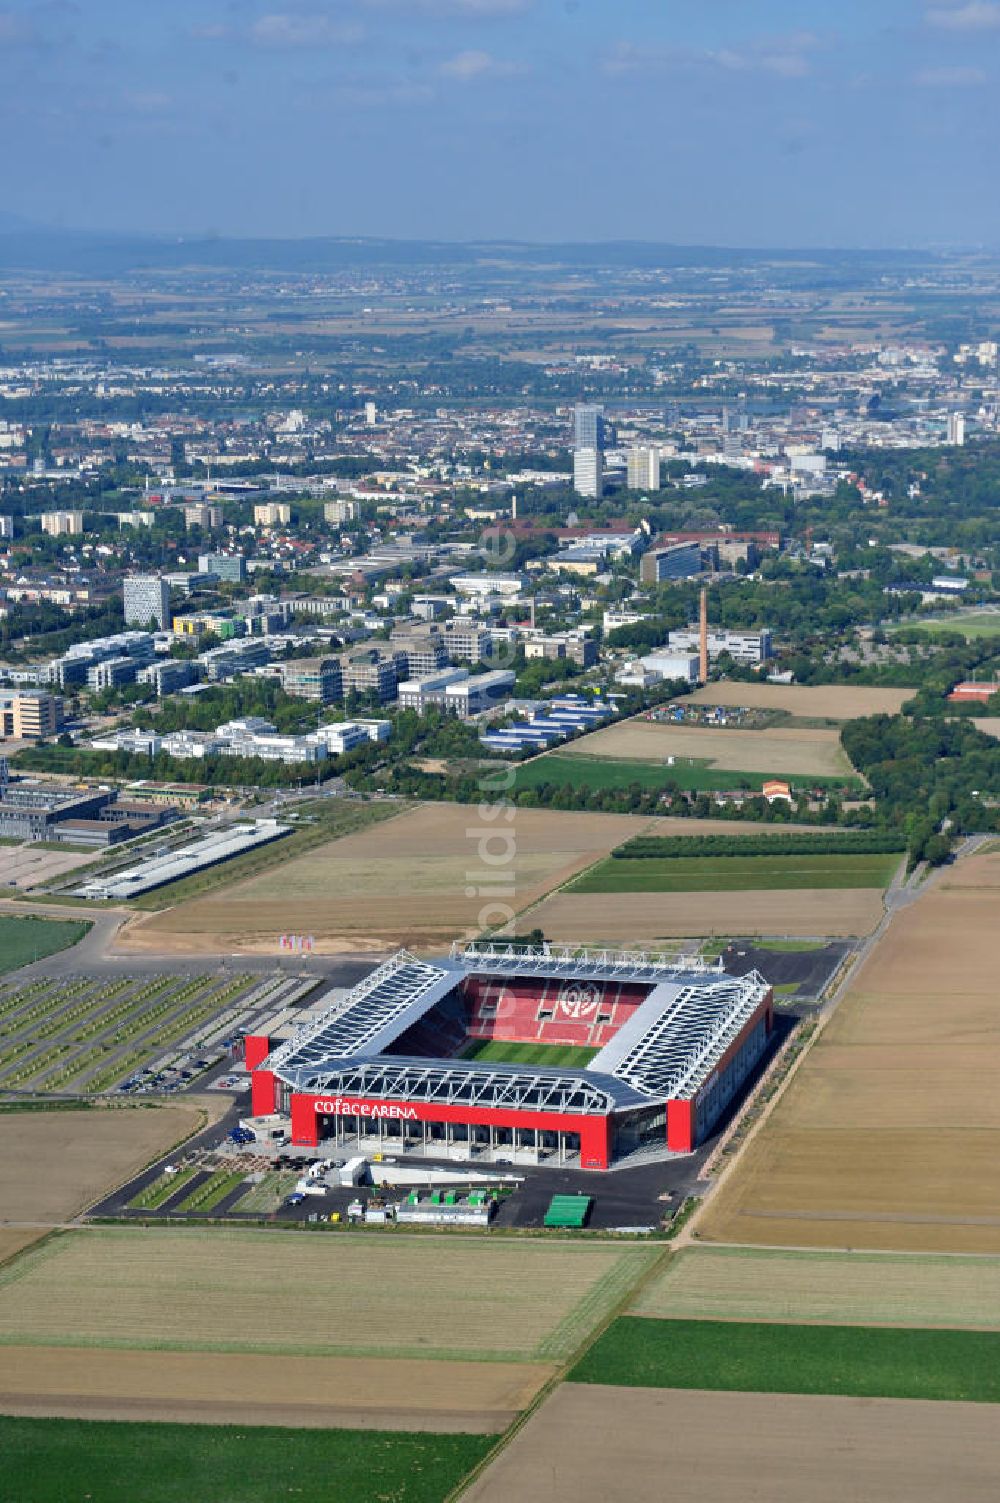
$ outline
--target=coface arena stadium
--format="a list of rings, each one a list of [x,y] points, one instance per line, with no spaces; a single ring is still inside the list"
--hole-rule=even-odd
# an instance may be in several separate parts
[[[772,990],[757,971],[737,978],[717,969],[644,953],[521,948],[496,943],[454,948],[448,957],[427,962],[401,950],[336,1002],[320,1009],[283,1041],[260,1033],[245,1038],[254,1117],[287,1116],[292,1145],[316,1147],[324,1140],[343,1148],[414,1149],[489,1162],[530,1153],[538,1160],[600,1170],[644,1147],[688,1153],[709,1136],[766,1051],[774,1020]],[[546,1064],[553,1054],[570,1063]]]

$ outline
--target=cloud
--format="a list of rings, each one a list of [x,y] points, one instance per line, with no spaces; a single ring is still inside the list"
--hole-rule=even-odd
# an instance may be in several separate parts
[[[126,90],[122,96],[122,101],[126,109],[138,115],[158,115],[169,109],[173,102],[171,96],[165,92],[154,90]]]
[[[988,82],[988,75],[983,69],[971,66],[944,66],[946,67],[924,69],[917,72],[913,80],[919,87],[938,88],[959,88],[979,86]]]
[[[535,0],[364,0],[369,7],[383,9],[392,8],[445,17],[482,18],[486,19],[517,15],[525,12],[533,7]]]
[[[761,38],[740,49],[725,48],[717,50],[651,49],[620,41],[605,62],[604,71],[612,75],[645,72],[657,72],[676,67],[710,67],[732,72],[762,73],[790,79],[805,77],[811,70],[810,53],[824,45],[816,33],[801,31],[783,37]]]
[[[466,50],[441,63],[438,70],[442,76],[464,82],[487,76],[494,77],[509,77],[524,73],[526,69],[524,65],[499,60],[484,50]]]
[[[925,18],[929,26],[958,31],[977,31],[1000,28],[1000,4],[995,0],[968,0],[965,4],[956,5],[932,6],[926,11]]]
[[[355,24],[338,22],[322,15],[271,13],[262,16],[250,26],[248,34],[251,41],[259,47],[274,49],[305,49],[337,47],[356,43],[363,38],[363,29]]]

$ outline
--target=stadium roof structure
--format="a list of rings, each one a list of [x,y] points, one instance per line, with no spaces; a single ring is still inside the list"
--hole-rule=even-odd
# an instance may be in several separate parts
[[[339,1095],[361,1095],[529,1110],[592,1114],[650,1105],[650,1101],[694,1097],[762,1001],[769,987],[756,970],[738,978],[706,966],[677,966],[675,958],[634,952],[543,949],[532,951],[496,944],[453,950],[448,958],[430,964],[401,949],[325,1012],[320,1013],[269,1056],[266,1066],[295,1091]],[[651,990],[632,1016],[585,1068],[577,1069],[384,1055],[391,1045],[467,977],[485,971],[488,975],[649,983]]]

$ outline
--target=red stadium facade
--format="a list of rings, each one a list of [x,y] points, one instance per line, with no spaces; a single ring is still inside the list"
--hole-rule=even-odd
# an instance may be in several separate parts
[[[286,1042],[255,1034],[245,1040],[254,1116],[287,1115],[292,1144],[395,1147],[492,1161],[526,1154],[600,1171],[637,1149],[652,1145],[683,1154],[702,1143],[737,1098],[768,1048],[773,1022],[773,993],[757,973],[737,979],[712,968],[678,969],[675,963],[650,956],[518,951],[509,947],[455,951],[447,960],[425,963],[402,952]],[[554,1049],[562,1064],[543,1063]],[[505,1041],[511,1045],[511,1062],[503,1060]],[[476,1058],[483,1044],[490,1060]]]

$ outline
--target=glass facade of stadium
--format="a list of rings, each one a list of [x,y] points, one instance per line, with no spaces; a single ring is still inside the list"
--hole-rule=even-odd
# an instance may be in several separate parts
[[[711,1134],[767,1051],[773,1020],[772,991],[757,974],[737,979],[707,968],[679,971],[674,963],[645,956],[586,956],[548,952],[530,957],[503,949],[454,953],[447,962],[426,963],[401,953],[286,1042],[255,1034],[245,1042],[255,1116],[287,1115],[294,1146],[330,1146],[350,1152],[413,1151],[449,1158],[574,1164],[597,1170],[646,1145],[688,1153]],[[586,1051],[587,1063],[577,1068],[503,1062],[503,1041]],[[461,1051],[484,1041],[490,1044],[490,1061],[461,1057]]]

